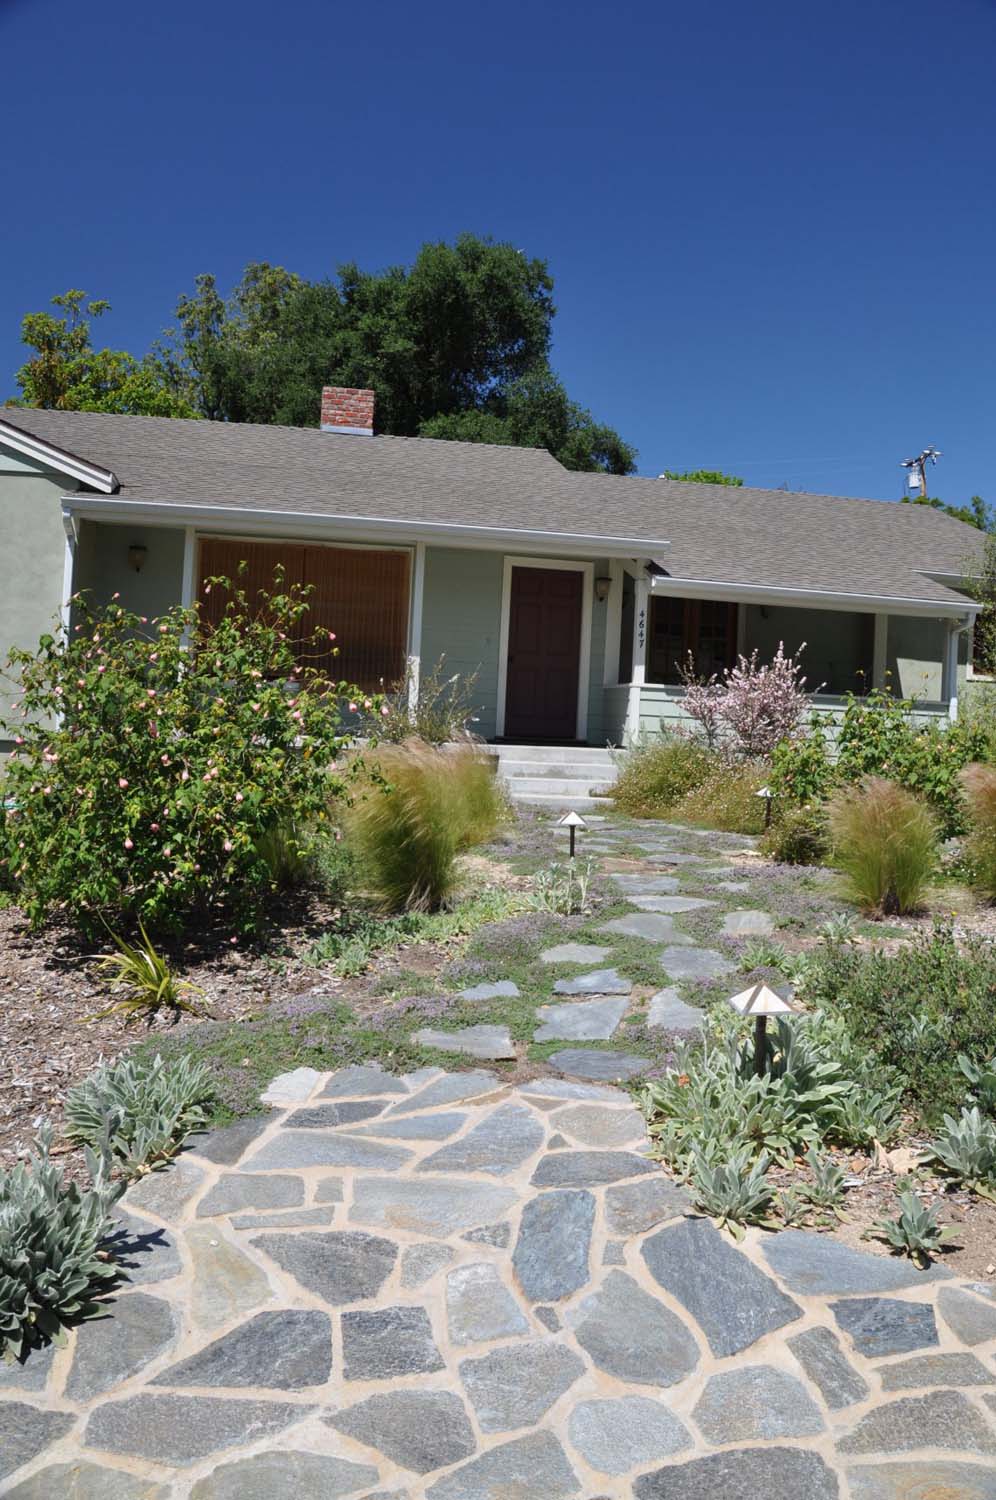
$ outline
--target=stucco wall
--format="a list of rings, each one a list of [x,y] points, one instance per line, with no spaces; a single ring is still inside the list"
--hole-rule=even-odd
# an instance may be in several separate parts
[[[480,710],[475,732],[488,739],[495,735],[498,681],[499,635],[503,558],[499,552],[477,552],[431,547],[426,550],[421,652],[422,672],[430,672],[444,654],[446,673],[479,674],[473,697]]]
[[[118,592],[122,608],[154,618],[181,601],[184,546],[184,529],[88,521],[82,521],[80,528],[76,567],[76,591],[86,591],[95,604],[105,604]],[[141,571],[137,573],[128,561],[128,550],[131,545],[144,545],[148,551]]]
[[[935,702],[940,699],[942,687],[942,666],[946,636],[946,623],[940,620],[892,616],[889,622],[887,653],[887,665],[891,689],[901,696]]]

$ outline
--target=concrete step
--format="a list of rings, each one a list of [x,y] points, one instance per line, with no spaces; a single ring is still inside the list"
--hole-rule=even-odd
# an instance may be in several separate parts
[[[500,772],[509,780],[555,778],[581,779],[596,782],[609,778],[614,780],[616,773],[616,767],[610,763],[604,764],[557,762],[531,762],[524,761],[510,763],[500,762]]]
[[[516,777],[505,778],[513,798],[533,792],[538,795],[560,797],[589,796],[593,787],[606,786],[608,778],[542,777]]]
[[[612,753],[605,747],[586,746],[492,745],[486,747],[490,753],[496,755],[504,764],[525,761],[577,764],[586,763],[612,763]]]
[[[604,800],[585,794],[578,794],[571,796],[561,796],[537,792],[526,792],[516,793],[513,788],[512,793],[513,801],[521,804],[567,811],[573,809],[585,816],[590,812],[604,813],[608,804]]]

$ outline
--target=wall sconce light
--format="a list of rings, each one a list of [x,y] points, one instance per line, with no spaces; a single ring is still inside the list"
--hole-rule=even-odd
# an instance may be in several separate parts
[[[600,602],[605,602],[609,595],[611,584],[611,578],[607,576],[600,576],[595,578],[594,583],[594,590],[596,599]]]
[[[142,544],[131,544],[128,549],[128,560],[130,565],[136,573],[140,573],[144,566],[147,555],[147,547]]]

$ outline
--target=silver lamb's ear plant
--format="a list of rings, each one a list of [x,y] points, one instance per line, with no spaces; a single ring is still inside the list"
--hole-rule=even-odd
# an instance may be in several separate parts
[[[75,1141],[91,1145],[109,1159],[115,1159],[130,1179],[167,1163],[178,1151],[189,1134],[208,1123],[206,1104],[214,1094],[207,1066],[186,1056],[168,1065],[158,1054],[150,1061],[136,1061],[126,1056],[96,1071],[90,1078],[68,1090],[66,1105],[67,1134]]]
[[[869,1232],[871,1237],[883,1239],[895,1249],[907,1255],[924,1270],[929,1265],[931,1256],[957,1235],[952,1227],[939,1225],[935,1208],[925,1206],[911,1190],[899,1193],[900,1213],[895,1219],[878,1221]]]
[[[111,1228],[110,1209],[124,1190],[124,1182],[110,1182],[108,1155],[88,1148],[85,1155],[93,1186],[87,1191],[77,1183],[65,1181],[59,1168],[50,1161],[51,1126],[39,1130],[32,1159],[0,1174],[0,1356],[8,1360],[25,1357],[30,1348],[61,1338],[64,1326],[85,1319],[101,1309],[97,1298],[109,1290],[117,1275],[116,1267],[100,1249]]]
[[[957,1060],[958,1066],[970,1085],[969,1100],[989,1115],[996,1115],[996,1057],[981,1065],[975,1064],[967,1055],[959,1054]]]
[[[976,1105],[971,1109],[963,1108],[958,1121],[946,1113],[943,1118],[943,1129],[927,1150],[927,1158],[938,1163],[952,1176],[978,1195],[996,1203],[996,1123],[982,1116]]]
[[[771,1213],[773,1192],[765,1176],[771,1160],[764,1151],[754,1161],[747,1150],[735,1153],[724,1163],[711,1165],[697,1149],[693,1154],[691,1177],[696,1201],[710,1217],[715,1218],[720,1228],[728,1228],[736,1240],[744,1239],[744,1224],[759,1224],[773,1228],[775,1223]]]

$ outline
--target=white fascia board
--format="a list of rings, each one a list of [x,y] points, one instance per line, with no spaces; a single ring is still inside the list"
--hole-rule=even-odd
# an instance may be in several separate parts
[[[119,487],[119,482],[113,471],[98,467],[74,455],[49,444],[0,419],[0,443],[33,460],[88,485],[108,495],[113,494]]]
[[[794,605],[846,612],[878,612],[913,616],[962,619],[978,614],[983,606],[967,598],[947,601],[905,596],[854,593],[680,578],[662,575],[652,575],[652,592],[699,599],[777,605]]]
[[[63,508],[73,514],[103,521],[158,521],[182,526],[194,524],[204,531],[319,539],[330,536],[355,541],[425,541],[453,547],[504,550],[510,547],[540,551],[551,556],[574,555],[586,558],[648,556],[671,545],[665,540],[516,528],[495,527],[393,518],[264,510],[245,507],[161,501],[129,500],[116,496],[107,501],[92,495],[70,494],[62,497]]]

